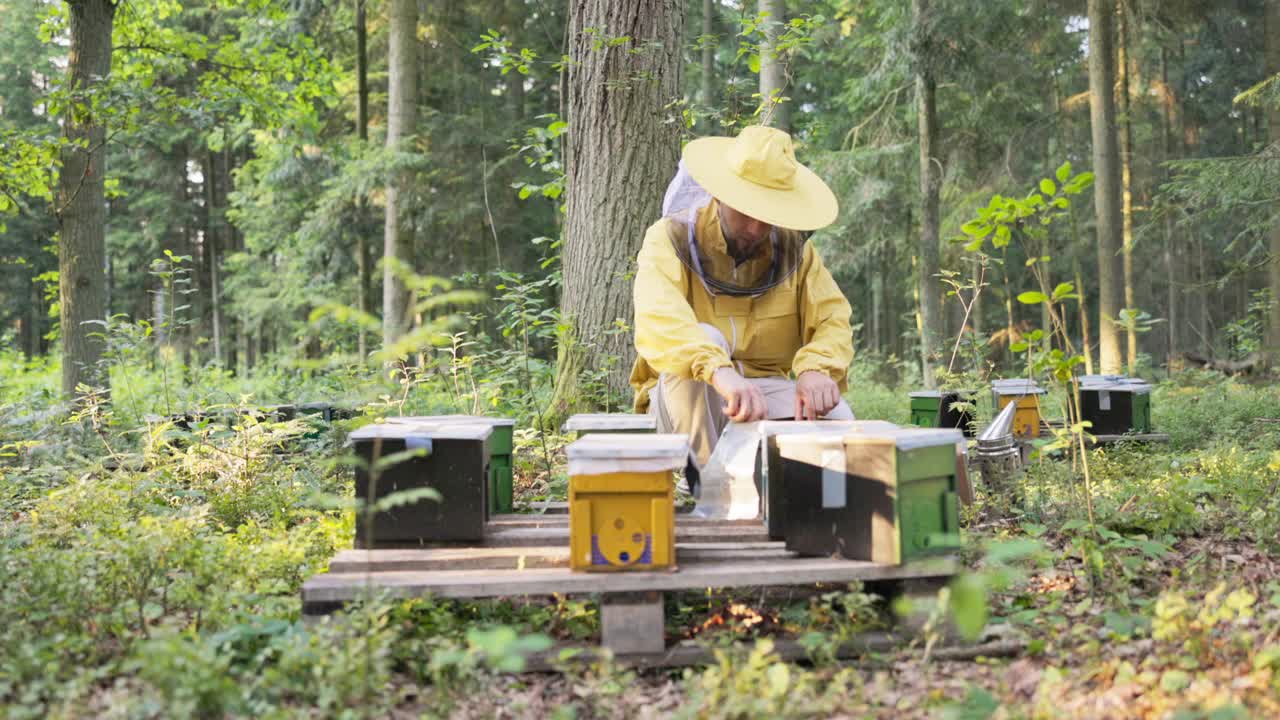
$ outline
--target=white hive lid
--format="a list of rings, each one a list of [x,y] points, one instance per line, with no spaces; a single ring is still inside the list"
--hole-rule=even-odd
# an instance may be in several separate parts
[[[931,429],[901,428],[885,423],[889,428],[819,433],[778,435],[777,442],[784,456],[790,456],[787,451],[798,452],[802,449],[815,450],[837,449],[852,444],[892,442],[898,449],[904,451],[943,445],[954,445],[965,442],[963,432],[957,429]]]
[[[895,430],[899,427],[886,421],[876,420],[854,420],[850,421],[834,420],[802,421],[788,421],[775,420],[759,422],[761,436],[768,437],[801,434],[824,434],[837,433],[889,431]]]
[[[348,437],[352,441],[378,439],[389,439],[406,440],[410,438],[438,440],[484,440],[492,434],[492,427],[485,424],[388,422],[363,426],[350,433]]]
[[[851,434],[846,436],[846,441],[852,444],[865,440],[872,441],[883,439],[892,439],[899,450],[908,451],[922,448],[946,445],[954,446],[958,443],[966,442],[962,430],[951,428],[900,428],[893,431],[883,432],[870,432],[859,434]]]
[[[459,424],[470,425],[481,424],[496,427],[509,427],[514,426],[515,420],[508,418],[468,415],[436,415],[432,416],[412,416],[392,417],[387,419],[387,423],[420,423],[443,424]]]
[[[1151,385],[1146,381],[1140,378],[1133,378],[1121,375],[1082,375],[1079,379],[1081,390],[1100,390],[1126,392],[1137,394],[1146,394],[1151,392]]]
[[[565,423],[563,428],[565,432],[624,430],[640,431],[656,429],[656,417],[648,415],[629,413],[582,413],[571,416]]]
[[[1022,378],[1016,378],[1012,379],[997,379],[992,382],[992,387],[995,393],[999,395],[1022,395],[1045,394],[1045,390],[1039,386],[1033,381]]]
[[[570,444],[566,449],[566,454],[569,460],[632,459],[659,459],[677,461],[682,467],[688,456],[690,448],[688,437],[682,434],[653,434],[593,433]]]

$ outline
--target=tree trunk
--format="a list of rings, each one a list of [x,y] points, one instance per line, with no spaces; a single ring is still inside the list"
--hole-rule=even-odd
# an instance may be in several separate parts
[[[711,108],[714,104],[714,71],[715,51],[718,44],[712,41],[715,6],[714,0],[703,0],[701,72],[701,80],[700,101],[707,108]]]
[[[936,81],[925,57],[917,63],[918,69],[915,81],[917,98],[921,205],[921,226],[918,246],[920,259],[919,278],[919,296],[921,336],[922,377],[926,387],[933,388],[935,383],[933,367],[941,340],[943,323],[938,276],[940,269],[940,251],[939,242],[940,224],[939,205],[942,176],[938,148],[938,129],[936,99]],[[929,0],[913,0],[913,20],[917,33],[928,28]]]
[[[1121,373],[1123,365],[1118,329],[1114,322],[1118,316],[1123,298],[1123,262],[1120,254],[1123,226],[1121,212],[1121,177],[1116,124],[1115,93],[1114,19],[1116,12],[1116,0],[1088,0],[1089,28],[1089,74],[1091,119],[1095,173],[1095,208],[1097,223],[1099,328],[1099,363],[1102,374]]]
[[[1073,264],[1075,282],[1078,296],[1078,307],[1081,326],[1082,340],[1081,347],[1085,363],[1086,374],[1094,374],[1094,367],[1091,340],[1091,331],[1088,309],[1086,305],[1087,292],[1082,280],[1079,261]]]
[[[72,397],[81,383],[101,388],[110,381],[99,362],[103,352],[106,315],[105,235],[106,211],[104,192],[105,164],[105,127],[92,108],[96,103],[93,91],[108,75],[111,64],[113,22],[116,5],[112,0],[68,0],[70,39],[67,86],[77,101],[69,104],[62,119],[64,135],[70,143],[60,151],[62,167],[59,174],[56,213],[59,230],[59,284],[60,318],[63,341],[62,392]]]
[[[366,0],[356,0],[357,80],[357,112],[356,127],[358,137],[362,144],[368,142],[368,90],[367,73],[368,67],[367,44]],[[357,200],[355,223],[358,307],[362,314],[371,314],[369,255],[364,195]],[[358,354],[362,361],[368,356],[367,330],[361,325],[358,331]]]
[[[786,21],[784,0],[759,0],[759,13],[769,13],[763,25],[764,37],[760,46],[760,81],[759,86],[763,110],[761,114],[762,124],[781,129],[789,132],[791,128],[790,103],[780,101],[787,91],[787,75],[785,63],[778,53],[777,46],[779,37]]]
[[[885,268],[880,261],[880,255],[879,251],[873,251],[870,264],[867,270],[871,276],[870,288],[871,292],[871,307],[868,350],[877,355],[881,355],[883,348],[882,342],[884,323],[883,319],[884,313],[883,302],[885,290],[884,276]]]
[[[1166,211],[1164,219],[1164,259],[1167,278],[1167,297],[1166,324],[1168,344],[1167,351],[1167,359],[1173,359],[1181,350],[1180,328],[1181,316],[1179,305],[1179,283],[1177,255],[1179,254],[1174,247],[1176,235],[1172,213]],[[1167,164],[1174,159],[1175,137],[1174,111],[1173,106],[1175,99],[1168,82],[1167,55],[1165,48],[1161,46],[1160,55],[1161,80],[1164,90],[1162,120],[1164,159]],[[1167,182],[1172,175],[1166,164],[1163,172],[1163,179]]]
[[[1271,230],[1269,241],[1270,256],[1268,264],[1268,276],[1271,302],[1269,316],[1268,350],[1272,355],[1280,351],[1280,223]],[[1267,0],[1265,12],[1265,72],[1268,77],[1273,77],[1280,73],[1280,0]],[[1280,105],[1274,99],[1267,104],[1268,112],[1268,138],[1271,143],[1280,143]]]
[[[397,148],[405,137],[415,134],[416,121],[418,56],[416,32],[418,19],[417,0],[391,0],[389,26],[389,78],[386,146],[390,149]],[[388,347],[407,331],[409,322],[409,295],[405,285],[393,271],[395,262],[408,266],[412,265],[414,234],[412,221],[405,210],[408,178],[400,176],[387,184],[384,232],[383,341]]]
[[[1121,166],[1122,202],[1122,243],[1123,291],[1125,307],[1132,312],[1137,308],[1133,269],[1132,168],[1132,128],[1130,102],[1130,88],[1128,18],[1124,0],[1119,0],[1117,10],[1119,24],[1117,38],[1118,58],[1117,62],[1119,109],[1121,123],[1119,137]],[[1126,330],[1126,357],[1129,374],[1136,373],[1138,342],[1136,330],[1130,325]]]
[[[556,387],[550,410],[552,417],[585,406],[578,379],[582,369],[605,369],[608,357],[620,361],[609,372],[609,387],[615,392],[624,393],[634,352],[629,333],[605,334],[621,321],[629,325],[633,313],[630,272],[646,228],[659,218],[663,188],[677,167],[680,123],[669,117],[668,105],[679,95],[683,6],[674,0],[574,0],[570,9],[569,132],[566,145],[567,199],[565,234],[562,250],[563,282],[561,305],[562,320],[570,329],[559,345]],[[599,36],[585,31],[596,27],[611,37],[629,36],[627,44],[594,48]]]

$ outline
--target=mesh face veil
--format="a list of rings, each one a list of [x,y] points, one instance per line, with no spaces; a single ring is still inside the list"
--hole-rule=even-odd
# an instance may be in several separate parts
[[[767,270],[752,278],[717,277],[712,269],[713,265],[706,260],[705,252],[696,241],[694,230],[697,212],[711,203],[713,197],[692,178],[682,160],[664,196],[663,215],[668,218],[670,237],[675,252],[687,269],[697,277],[709,294],[739,297],[756,297],[786,281],[798,268],[803,257],[806,234],[775,227],[770,234],[771,261]]]

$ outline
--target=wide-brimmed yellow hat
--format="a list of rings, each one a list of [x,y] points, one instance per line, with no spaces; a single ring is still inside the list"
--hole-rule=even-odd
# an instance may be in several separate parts
[[[731,208],[763,222],[783,228],[803,231],[816,230],[831,224],[838,215],[838,201],[827,185],[813,172],[796,160],[791,136],[782,130],[761,126],[748,126],[736,137],[706,137],[691,141],[684,147],[683,160],[692,178],[711,195]]]

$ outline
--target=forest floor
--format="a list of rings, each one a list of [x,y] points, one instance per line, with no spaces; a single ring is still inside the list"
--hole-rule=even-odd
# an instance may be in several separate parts
[[[668,594],[668,639],[695,637],[715,649],[716,663],[702,668],[637,672],[615,662],[568,663],[560,674],[506,674],[526,652],[554,641],[590,642],[598,636],[598,615],[589,598],[523,602],[381,601],[353,607],[328,622],[308,625],[300,619],[299,586],[351,540],[350,481],[339,428],[307,438],[304,424],[245,421],[230,429],[197,426],[189,435],[141,421],[121,392],[114,412],[99,408],[68,425],[28,388],[0,398],[0,712],[5,717],[619,717],[1280,718],[1280,423],[1280,389],[1193,372],[1159,384],[1153,397],[1155,424],[1172,437],[1169,445],[1117,446],[1090,452],[1090,484],[1063,458],[1032,463],[1012,499],[984,493],[966,513],[966,572],[938,597],[949,601],[957,623],[978,619],[1026,642],[1014,658],[939,659],[940,636],[930,631],[900,649],[836,663],[828,654],[845,637],[886,626],[890,614],[867,589],[858,586]],[[517,433],[517,488],[522,499],[559,497],[565,484],[560,437]],[[905,421],[905,388],[866,385],[850,398],[861,417]],[[807,642],[813,661],[799,664],[778,661],[772,641],[781,636]]]

